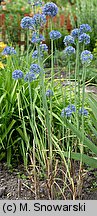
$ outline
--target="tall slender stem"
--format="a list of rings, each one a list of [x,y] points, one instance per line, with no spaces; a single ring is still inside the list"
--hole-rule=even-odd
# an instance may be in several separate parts
[[[77,129],[79,129],[79,115],[78,111],[79,113],[80,101],[80,84],[79,69],[79,42],[77,42],[76,58],[75,73],[75,101],[76,113],[76,117]]]

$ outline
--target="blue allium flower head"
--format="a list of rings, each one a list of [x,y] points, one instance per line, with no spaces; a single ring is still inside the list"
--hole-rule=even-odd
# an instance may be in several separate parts
[[[49,97],[53,96],[54,94],[52,90],[48,89],[46,92],[46,96]]]
[[[87,116],[88,115],[88,111],[86,109],[82,108],[79,110],[79,114]]]
[[[16,50],[12,47],[6,46],[3,51],[2,54],[3,55],[9,55],[16,54]]]
[[[88,64],[92,61],[93,57],[92,53],[90,51],[86,50],[84,50],[81,54],[81,58],[82,64]]]
[[[75,105],[71,104],[66,107],[68,108],[73,112],[77,111],[76,110]]]
[[[77,28],[73,29],[71,32],[71,36],[75,38],[73,39],[77,39],[80,35],[81,33],[79,29]]]
[[[36,58],[37,60],[38,56],[38,50],[35,50],[32,55],[32,58]]]
[[[31,82],[36,79],[36,75],[34,73],[30,72],[29,72],[25,75],[24,79],[27,83],[28,81]]]
[[[35,50],[32,55],[32,58],[37,59],[39,56],[38,50]],[[44,56],[42,52],[40,52],[40,56],[43,57]]]
[[[80,26],[80,32],[82,33],[91,32],[91,27],[87,24],[83,24],[81,25]]]
[[[30,72],[32,72],[34,74],[39,74],[40,72],[40,67],[36,64],[31,64],[30,68]]]
[[[34,43],[39,43],[45,40],[44,36],[42,34],[38,35],[36,32],[32,35],[32,39],[31,42]]]
[[[44,52],[48,52],[48,46],[45,44],[40,44],[40,51]]]
[[[71,45],[69,44],[74,44],[74,38],[70,35],[67,36],[66,35],[63,41],[66,46]]]
[[[48,46],[45,44],[40,44],[40,56],[43,57],[44,57],[44,52],[47,52],[48,50]],[[36,59],[35,58],[37,59],[39,56],[38,50],[35,50],[32,55],[32,58]]]
[[[49,3],[49,2],[45,4],[42,11],[43,13],[44,14],[52,17],[56,16],[56,15],[58,12],[58,8],[56,4],[52,2]]]
[[[63,117],[67,116],[65,117],[71,117],[72,115],[72,110],[70,108],[66,107],[67,108],[62,109],[61,116]]]
[[[32,18],[28,16],[24,17],[21,21],[21,22],[20,26],[24,29],[30,29],[34,30],[34,27],[33,18]]]
[[[23,78],[23,72],[20,70],[15,70],[12,74],[12,78],[16,80],[19,79]]]
[[[54,40],[60,38],[61,37],[61,33],[60,32],[56,30],[52,30],[49,34],[50,34],[50,39]]]
[[[79,36],[79,40],[80,44],[82,42],[85,44],[89,44],[90,42],[90,36],[85,33],[83,33]]]
[[[36,29],[39,28],[41,28],[46,22],[46,16],[43,14],[35,14],[33,17],[33,23]]]
[[[65,54],[70,56],[71,55],[75,53],[75,48],[74,48],[71,46],[67,46],[64,51]]]

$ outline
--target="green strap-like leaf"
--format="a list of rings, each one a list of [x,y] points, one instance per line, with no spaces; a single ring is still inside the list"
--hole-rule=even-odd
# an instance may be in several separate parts
[[[93,158],[90,157],[84,154],[82,156],[80,153],[76,153],[72,152],[71,154],[71,158],[75,160],[80,161],[82,160],[86,165],[87,163],[90,167],[94,168],[97,168],[97,159]],[[65,157],[68,157],[68,153],[66,152],[64,152]]]
[[[83,144],[87,146],[91,151],[97,155],[97,148],[93,142],[89,140],[85,135],[84,137],[84,143]],[[76,127],[71,123],[70,124],[67,120],[67,125],[76,135],[80,140],[82,140],[82,136],[80,131],[78,131]]]

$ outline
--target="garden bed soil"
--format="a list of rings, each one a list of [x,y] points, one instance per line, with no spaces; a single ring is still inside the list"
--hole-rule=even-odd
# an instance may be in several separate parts
[[[19,166],[19,167],[17,170],[16,168],[11,170],[7,169],[7,168],[4,164],[0,164],[0,199],[3,200],[5,199],[10,200],[20,200],[18,199],[27,200],[33,200],[35,199],[35,195],[33,191],[33,183],[29,177],[27,172],[24,169],[23,171],[23,166]],[[81,197],[82,200],[97,200],[97,169],[95,169],[87,172],[84,179],[82,192]],[[41,181],[40,184],[40,189],[39,193],[40,195],[39,199],[43,199],[47,200],[49,199],[47,193],[45,186],[45,182]],[[68,199],[68,194],[66,198]],[[60,197],[59,199],[61,199]],[[63,197],[62,198],[63,200]]]

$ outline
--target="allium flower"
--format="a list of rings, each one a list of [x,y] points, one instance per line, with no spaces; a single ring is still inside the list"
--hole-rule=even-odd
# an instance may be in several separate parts
[[[44,52],[48,52],[48,46],[45,44],[40,44],[40,51]]]
[[[84,42],[84,44],[89,44],[90,42],[90,36],[85,33],[81,34],[79,37],[79,42],[81,42],[79,43]]]
[[[71,117],[72,115],[72,110],[70,108],[66,107],[67,108],[62,109],[61,116],[63,117],[67,116],[65,117]]]
[[[49,34],[50,35],[50,39],[54,40],[60,38],[61,37],[61,33],[60,32],[56,30],[52,30]]]
[[[41,28],[46,22],[46,16],[43,14],[35,14],[33,17],[33,23],[36,29],[39,28]]]
[[[81,24],[80,27],[80,32],[82,33],[91,32],[91,27],[87,24]]]
[[[3,51],[2,54],[3,55],[9,55],[16,54],[16,50],[12,47],[6,46]]]
[[[42,11],[43,13],[44,14],[52,17],[56,16],[56,15],[58,12],[58,8],[56,4],[52,2],[49,3],[49,2],[45,4]]]
[[[74,38],[70,35],[67,36],[66,35],[63,41],[66,46],[71,45],[69,44],[74,44]]]
[[[30,68],[30,72],[34,74],[39,74],[40,72],[40,67],[36,64],[31,64]]]
[[[71,104],[66,107],[68,108],[73,112],[77,111],[76,110],[75,105]]]
[[[27,83],[28,81],[31,82],[36,79],[36,75],[34,73],[30,72],[29,72],[25,75],[24,79]]]
[[[88,115],[88,111],[86,109],[82,108],[79,110],[79,112],[82,116],[83,115],[87,116]]]
[[[32,55],[32,58],[37,59],[39,56],[38,50],[35,50]],[[40,56],[43,57],[44,57],[44,55],[42,51],[40,51]]]
[[[16,80],[19,79],[23,78],[23,72],[20,70],[15,70],[12,74],[12,78]]]
[[[84,50],[81,54],[81,58],[82,64],[88,64],[92,61],[93,57],[93,56],[90,51],[86,50]]]
[[[34,43],[39,43],[45,40],[44,36],[42,34],[38,35],[36,32],[32,35],[32,39],[31,42]]]
[[[81,34],[79,29],[77,28],[73,29],[71,32],[71,36],[75,38],[73,39],[77,39],[80,35]]]
[[[39,54],[38,56],[38,50],[35,50],[32,55],[32,58],[38,58]]]
[[[70,55],[74,54],[75,52],[75,48],[74,48],[71,46],[67,46],[64,51],[65,54]]]
[[[44,57],[44,52],[47,52],[48,50],[48,46],[45,44],[40,44],[40,56],[43,57]],[[32,55],[32,58],[38,58],[39,56],[38,50],[35,50]]]
[[[53,91],[49,89],[49,90],[46,91],[46,96],[49,97],[53,96],[54,95]]]
[[[21,21],[21,22],[20,26],[24,29],[30,29],[34,30],[34,27],[33,18],[32,18],[28,16],[24,17]]]

